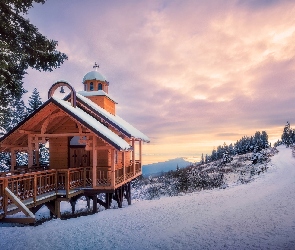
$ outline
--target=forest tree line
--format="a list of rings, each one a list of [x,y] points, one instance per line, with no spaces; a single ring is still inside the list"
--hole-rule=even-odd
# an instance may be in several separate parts
[[[230,162],[233,156],[239,154],[245,154],[251,152],[257,152],[261,151],[261,150],[269,147],[270,145],[268,141],[268,136],[265,130],[261,132],[257,131],[253,136],[245,136],[238,140],[233,145],[232,143],[228,145],[225,143],[222,145],[218,145],[217,149],[213,149],[211,155],[209,154],[205,154],[207,155],[202,154],[201,159],[201,163],[206,163],[222,159],[223,163]]]

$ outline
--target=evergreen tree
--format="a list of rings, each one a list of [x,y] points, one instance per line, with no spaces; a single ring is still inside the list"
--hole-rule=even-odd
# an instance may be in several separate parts
[[[284,128],[282,136],[281,135],[282,143],[284,144],[288,147],[293,143],[292,140],[292,131],[290,127],[290,122],[289,124],[288,120]]]
[[[20,99],[25,91],[23,87],[23,78],[26,72],[29,67],[41,71],[51,71],[56,68],[67,59],[66,55],[56,50],[58,44],[57,41],[47,39],[44,35],[42,35],[34,25],[30,23],[30,21],[24,17],[35,2],[44,4],[46,0],[27,0],[23,1],[17,0],[1,0],[0,3],[0,107],[6,107],[12,99]]]
[[[7,107],[1,109],[0,115],[1,119],[0,120],[1,133],[2,137],[4,135],[11,130],[20,122],[27,117],[27,109],[22,99],[13,99]],[[2,152],[4,153],[0,153],[0,172],[3,171],[8,171],[10,167],[11,162],[10,159],[10,153],[6,153]],[[20,162],[24,162],[24,159],[27,158],[26,154],[17,154],[17,164],[22,165],[26,165]]]
[[[213,149],[212,154],[207,157],[212,160],[210,161],[215,161],[221,159],[222,159],[222,162],[230,162],[232,159],[231,155],[239,154],[243,154],[255,151],[256,152],[258,152],[265,148],[269,146],[267,133],[264,131],[261,132],[257,131],[254,136],[248,137],[249,136],[244,136],[239,140],[237,140],[235,144],[226,145],[226,143],[224,143],[222,147],[220,144],[217,148],[217,150]],[[291,136],[289,131],[289,135],[294,139],[295,142],[295,131],[290,129],[291,130],[292,131]]]
[[[206,153],[205,158],[205,162],[206,164],[210,161],[208,155]]]
[[[27,114],[27,109],[23,101],[24,100],[16,99],[12,101],[9,106],[2,110],[2,113],[0,113],[0,118],[1,116],[0,123],[0,127],[4,128],[8,133],[12,128],[13,128],[20,122],[26,118]]]
[[[29,114],[36,110],[36,109],[42,105],[42,101],[39,93],[35,87],[31,96],[29,98],[28,105],[29,103],[28,112]]]
[[[267,131],[262,131],[261,136],[261,137],[263,148],[268,148],[269,144],[268,143],[268,136],[266,132]]]

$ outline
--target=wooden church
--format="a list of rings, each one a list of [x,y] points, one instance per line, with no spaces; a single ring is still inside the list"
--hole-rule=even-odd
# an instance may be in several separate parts
[[[77,92],[67,81],[56,81],[48,91],[48,100],[34,112],[12,130],[0,139],[0,151],[11,153],[11,170],[1,174],[0,179],[0,221],[7,222],[14,221],[24,223],[32,223],[36,220],[34,214],[45,204],[53,215],[60,218],[60,201],[70,201],[74,213],[76,200],[83,195],[93,200],[93,212],[97,211],[97,203],[109,208],[113,198],[118,202],[118,206],[121,207],[124,196],[131,205],[131,187],[130,182],[141,174],[142,148],[143,142],[149,142],[149,138],[116,114],[116,102],[108,93],[109,83],[103,75],[98,72],[97,69],[86,74],[83,79],[84,90]],[[39,164],[39,144],[49,145],[49,166],[45,168]],[[28,165],[20,167],[16,166],[16,152],[28,152]],[[70,90],[70,94],[62,99],[55,97],[54,92],[65,87]],[[24,212],[24,216],[16,218],[12,215],[20,211]],[[105,193],[105,199],[101,200],[96,197],[101,193]]]

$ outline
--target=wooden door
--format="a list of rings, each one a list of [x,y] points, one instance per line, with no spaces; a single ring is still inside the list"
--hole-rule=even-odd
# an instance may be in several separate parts
[[[85,148],[85,147],[77,147],[73,148],[70,148],[70,167],[73,168],[89,166],[90,164],[90,151],[86,151]]]

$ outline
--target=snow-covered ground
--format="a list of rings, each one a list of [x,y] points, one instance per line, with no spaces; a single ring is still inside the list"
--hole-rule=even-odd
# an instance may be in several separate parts
[[[165,197],[158,200],[151,200],[139,201],[130,206],[120,209],[109,209],[93,215],[65,220],[54,219],[35,227],[11,227],[0,224],[0,249],[136,249],[295,249],[295,160],[292,156],[292,151],[280,145],[278,154],[272,157],[271,164],[268,170],[253,181],[247,184],[231,186],[225,189],[208,190],[176,197]]]

